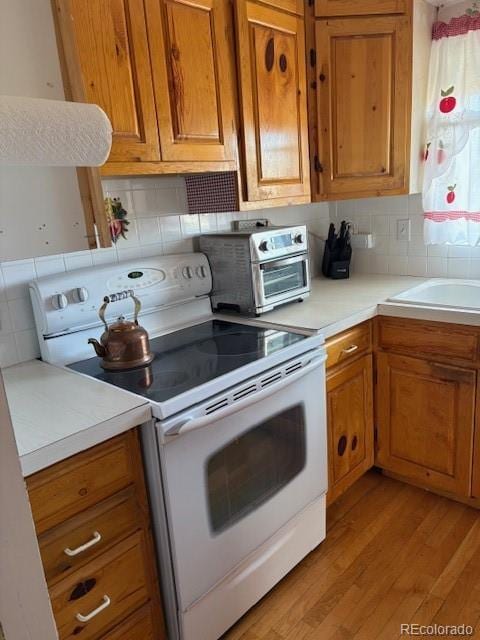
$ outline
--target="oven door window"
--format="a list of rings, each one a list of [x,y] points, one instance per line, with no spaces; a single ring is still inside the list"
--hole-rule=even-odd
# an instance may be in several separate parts
[[[276,296],[295,289],[303,288],[306,286],[305,265],[304,259],[296,262],[282,264],[274,263],[271,267],[267,264],[262,265],[264,292],[265,298]]]
[[[303,405],[296,405],[257,425],[227,444],[208,459],[206,466],[206,484],[211,530],[215,533],[220,533],[255,510],[280,491],[302,471],[306,463],[306,434],[304,410]]]

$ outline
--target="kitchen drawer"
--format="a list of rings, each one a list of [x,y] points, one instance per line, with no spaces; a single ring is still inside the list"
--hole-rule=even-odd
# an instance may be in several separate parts
[[[331,338],[326,342],[327,356],[326,368],[328,369],[336,365],[346,363],[361,354],[370,351],[372,347],[371,326],[370,321],[356,326]]]
[[[45,575],[48,583],[65,577],[119,541],[140,528],[145,521],[145,515],[137,499],[134,485],[77,515],[39,536],[39,544]]]
[[[148,556],[144,533],[139,531],[106,552],[51,588],[50,593],[51,603],[59,634],[59,640],[73,640],[79,636],[84,640],[95,640],[101,637],[149,600],[149,583],[150,577],[147,562],[153,563],[154,559]],[[90,619],[78,620],[79,615]]]
[[[160,636],[154,634],[155,623],[154,622],[154,614],[150,603],[133,614],[124,622],[102,637],[102,640],[163,640],[167,637],[163,634]]]
[[[117,492],[135,481],[137,470],[142,468],[137,437],[134,431],[130,431],[54,465],[27,478],[27,484],[31,506],[38,535]]]
[[[383,317],[379,317],[378,324],[377,342],[380,349],[399,352],[414,356],[434,356],[438,359],[445,360],[455,359],[473,363],[477,360],[478,342],[478,336],[475,330],[465,327],[437,322],[426,322],[415,320],[394,319]]]

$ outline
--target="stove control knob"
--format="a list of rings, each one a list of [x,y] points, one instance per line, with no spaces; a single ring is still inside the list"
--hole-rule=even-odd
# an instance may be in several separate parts
[[[259,246],[259,250],[263,252],[268,252],[270,249],[270,243],[268,240],[264,240],[260,242]]]
[[[62,293],[58,294],[54,294],[51,299],[52,307],[53,305],[54,309],[59,310],[65,309],[68,305],[68,301],[66,296]]]
[[[207,272],[205,266],[201,265],[196,268],[196,273],[198,277],[203,279],[206,278],[207,274]]]
[[[303,244],[304,242],[304,238],[303,234],[300,233],[295,236],[294,240],[296,244]]]
[[[87,301],[89,297],[87,289],[84,287],[77,287],[79,288],[75,288],[72,292],[72,297],[75,303],[82,303]]]
[[[193,276],[192,268],[189,266],[183,267],[182,274],[185,279],[191,279]]]

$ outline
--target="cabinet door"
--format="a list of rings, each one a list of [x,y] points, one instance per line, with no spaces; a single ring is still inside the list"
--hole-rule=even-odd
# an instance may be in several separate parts
[[[107,114],[113,126],[113,142],[109,162],[131,162],[160,160],[160,155],[156,115],[147,36],[146,20],[143,0],[56,0],[59,17],[59,24],[72,92],[73,100],[98,104]]]
[[[472,484],[472,496],[480,499],[480,387],[477,390],[477,400],[476,423],[474,443],[473,471]]]
[[[337,498],[366,471],[373,465],[373,401],[372,356],[367,355],[330,375],[327,379],[327,412],[329,459],[329,489],[326,500],[329,504]]]
[[[237,22],[237,50],[240,86],[244,153],[244,195],[248,201],[259,201],[278,198],[289,198],[295,201],[304,202],[309,200],[308,129],[307,125],[304,23],[302,18],[271,8],[247,1],[235,3]]]
[[[379,353],[377,363],[377,425],[378,433],[376,463],[382,467],[433,489],[437,489],[461,496],[470,496],[476,376],[476,371],[398,355]]]
[[[410,138],[411,58],[411,22],[409,17],[399,16],[321,20],[316,23],[317,62],[317,85],[318,181],[313,187],[321,198],[328,199],[399,193],[407,193]]]
[[[169,161],[226,161],[235,159],[234,87],[233,53],[233,17],[229,17],[229,4],[227,0],[146,0],[149,40],[156,97],[162,159]]]
[[[347,16],[364,15],[404,13],[410,0],[315,0],[315,15],[319,17],[336,16]]]

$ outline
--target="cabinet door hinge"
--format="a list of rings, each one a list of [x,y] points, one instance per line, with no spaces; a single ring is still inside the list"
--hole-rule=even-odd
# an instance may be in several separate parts
[[[311,48],[309,53],[310,59],[310,66],[314,68],[316,65],[316,50],[312,48]]]
[[[316,172],[322,173],[323,171],[323,167],[317,155],[315,155],[314,158],[314,167]]]

